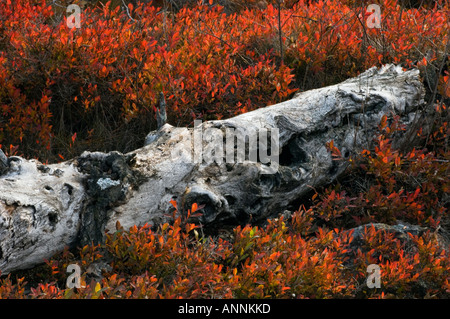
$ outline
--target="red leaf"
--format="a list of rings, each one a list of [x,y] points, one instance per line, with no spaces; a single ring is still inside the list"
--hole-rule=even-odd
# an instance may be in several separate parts
[[[177,202],[175,200],[171,199],[170,202],[173,206],[176,210],[177,208]]]

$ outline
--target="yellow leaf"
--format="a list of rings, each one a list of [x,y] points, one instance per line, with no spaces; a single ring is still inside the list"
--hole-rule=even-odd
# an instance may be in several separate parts
[[[101,290],[101,286],[99,282],[98,281],[94,289],[95,294],[99,294],[100,290]]]

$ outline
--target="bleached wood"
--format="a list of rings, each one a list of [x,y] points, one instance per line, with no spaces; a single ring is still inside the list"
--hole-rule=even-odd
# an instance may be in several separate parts
[[[125,228],[146,223],[157,224],[172,220],[170,199],[176,199],[180,212],[184,212],[195,202],[204,206],[201,217],[193,220],[211,228],[218,227],[225,223],[233,224],[262,221],[282,212],[313,188],[331,182],[346,170],[346,161],[334,161],[325,144],[332,140],[344,157],[370,146],[382,116],[397,114],[406,125],[411,121],[418,107],[424,104],[424,89],[417,70],[404,71],[398,66],[388,65],[380,69],[372,68],[356,77],[335,85],[298,94],[291,100],[224,120],[205,122],[195,128],[178,128],[167,124],[147,136],[145,146],[128,154],[88,152],[70,161],[45,166],[36,161],[16,157],[8,159],[8,168],[0,177],[0,269],[4,274],[19,269],[31,267],[62,250],[65,245],[77,245],[102,241],[105,231],[114,231],[117,220]],[[194,130],[201,131],[205,137],[211,127],[225,132],[227,128],[239,129],[245,132],[258,132],[264,129],[279,133],[279,166],[274,159],[269,163],[247,161],[240,163],[197,162],[193,149],[195,145]],[[204,151],[210,143],[206,139],[200,142]]]

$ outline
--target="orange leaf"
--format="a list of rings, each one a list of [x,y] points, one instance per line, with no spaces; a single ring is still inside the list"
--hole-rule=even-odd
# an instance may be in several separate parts
[[[317,42],[319,42],[320,38],[320,35],[318,31],[314,33],[314,36]]]
[[[68,41],[68,40],[67,36],[63,35],[60,37],[61,44],[62,43],[64,45],[66,45]]]
[[[173,206],[176,210],[177,208],[177,202],[175,200],[171,199],[170,202]]]
[[[194,213],[198,208],[198,207],[197,203],[193,203],[191,209],[192,213]]]
[[[72,142],[73,144],[75,140],[77,136],[77,135],[76,131],[71,138],[72,140]]]
[[[422,61],[422,65],[425,66],[427,66],[427,61],[426,57],[423,57]]]
[[[380,125],[382,130],[383,129],[387,126],[387,116],[385,115],[383,115]]]

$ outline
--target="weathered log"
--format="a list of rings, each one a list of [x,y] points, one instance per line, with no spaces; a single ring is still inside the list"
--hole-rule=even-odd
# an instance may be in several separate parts
[[[203,122],[192,128],[178,128],[167,124],[147,136],[145,146],[129,154],[92,152],[86,152],[77,158],[63,163],[43,165],[37,161],[14,157],[8,158],[8,166],[0,178],[0,270],[4,273],[30,267],[52,256],[64,247],[103,241],[105,231],[114,231],[117,221],[126,228],[147,223],[155,225],[171,220],[173,208],[169,200],[176,199],[180,213],[186,213],[193,202],[204,205],[195,221],[207,228],[220,225],[262,221],[283,211],[312,188],[334,181],[347,167],[346,161],[334,161],[325,144],[333,140],[345,158],[365,147],[370,147],[382,115],[397,114],[406,125],[412,120],[415,110],[424,103],[424,89],[417,70],[404,71],[399,67],[389,65],[379,69],[373,68],[356,77],[335,85],[298,94],[291,100],[224,120]]]
[[[6,156],[2,150],[0,148],[0,175],[4,173],[7,169],[9,167],[8,160]]]

